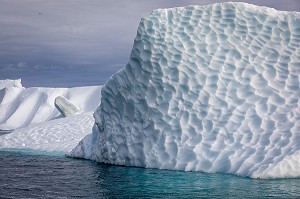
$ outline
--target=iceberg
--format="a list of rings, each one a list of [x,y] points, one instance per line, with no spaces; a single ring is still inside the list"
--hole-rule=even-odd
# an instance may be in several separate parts
[[[22,87],[20,80],[0,80],[0,114],[0,150],[30,150],[36,153],[43,152],[51,155],[56,154],[63,155],[70,152],[78,143],[82,138],[91,132],[94,124],[93,112],[100,103],[102,86],[93,86],[66,88],[48,88],[38,87],[26,88]],[[62,114],[58,111],[61,110]]]
[[[0,130],[10,131],[16,129],[31,126],[29,125],[38,124],[47,121],[63,117],[63,116],[55,106],[55,99],[58,97],[61,108],[68,108],[67,105],[70,105],[69,109],[64,110],[71,114],[78,113],[93,112],[100,103],[102,86],[72,87],[74,88],[52,88],[38,87],[24,88],[21,84],[21,80],[0,80],[0,104]]]
[[[271,178],[300,177],[300,91],[299,87],[300,69],[300,13],[280,11],[270,8],[241,3],[221,3],[204,6],[193,6],[154,10],[151,14],[141,19],[128,64],[110,78],[102,88],[101,104],[94,113],[95,121],[92,134],[85,137],[69,155],[74,157],[91,159],[101,163],[140,167],[176,170],[227,173],[255,178]]]

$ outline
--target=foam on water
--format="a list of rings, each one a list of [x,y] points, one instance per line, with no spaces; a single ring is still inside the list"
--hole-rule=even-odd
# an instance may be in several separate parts
[[[300,124],[299,82],[300,74],[300,14],[295,12],[284,12],[264,7],[260,7],[243,3],[223,3],[205,6],[192,6],[181,8],[154,10],[149,16],[142,19],[138,29],[129,63],[106,83],[102,90],[101,104],[94,114],[96,121],[93,132],[72,151],[71,156],[92,159],[100,162],[121,165],[176,170],[229,173],[257,178],[300,177],[300,144],[299,140]]]

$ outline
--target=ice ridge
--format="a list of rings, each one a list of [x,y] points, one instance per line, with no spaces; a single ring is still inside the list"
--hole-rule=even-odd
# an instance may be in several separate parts
[[[92,159],[99,162],[119,165],[176,170],[228,173],[256,178],[300,177],[300,91],[299,87],[300,69],[300,14],[296,12],[285,12],[243,3],[222,3],[204,6],[191,6],[179,8],[154,10],[149,16],[142,18],[138,28],[129,62],[125,67],[110,78],[102,89],[101,104],[94,113],[95,123],[92,134],[88,136],[71,152],[70,156]]]

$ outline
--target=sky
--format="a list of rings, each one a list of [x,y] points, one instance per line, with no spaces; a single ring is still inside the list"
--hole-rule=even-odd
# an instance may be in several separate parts
[[[127,64],[140,19],[155,9],[192,5],[204,5],[224,1],[218,0],[133,0],[114,1],[110,0],[53,0],[49,1],[41,0],[0,0],[0,79],[15,79],[22,78],[22,84],[26,87],[72,87],[104,84],[111,75]],[[300,11],[300,0],[249,0],[244,2],[271,7],[279,10]]]

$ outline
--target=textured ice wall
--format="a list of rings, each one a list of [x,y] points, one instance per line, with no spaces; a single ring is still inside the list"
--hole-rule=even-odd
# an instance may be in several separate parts
[[[101,104],[95,112],[96,125],[93,132],[74,149],[70,156],[88,158],[100,162],[120,165],[177,170],[230,173],[245,176],[268,178],[269,177],[300,177],[300,91],[299,87],[300,65],[300,14],[295,12],[283,12],[268,8],[241,3],[224,3],[205,6],[192,6],[181,8],[155,10],[148,16],[142,19],[138,29],[129,63],[103,86]]]

